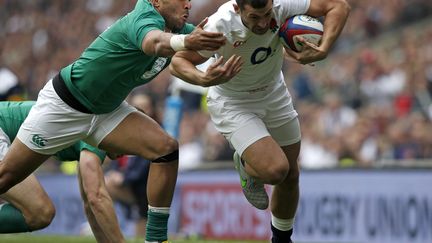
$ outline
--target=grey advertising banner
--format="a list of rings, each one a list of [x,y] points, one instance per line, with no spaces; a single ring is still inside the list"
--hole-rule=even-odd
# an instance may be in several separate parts
[[[303,171],[301,178],[301,198],[296,220],[294,239],[299,242],[384,243],[432,243],[432,170],[397,170],[393,171],[373,170],[343,170],[341,171]],[[237,175],[232,171],[223,171],[187,172],[179,175],[177,188],[172,206],[169,227],[170,233],[192,234],[215,239],[248,239],[265,240],[269,238],[270,212],[258,210],[250,206],[242,194]],[[40,233],[51,234],[81,234],[86,221],[83,211],[75,176],[65,176],[40,176],[39,178],[57,207],[57,214],[52,224]],[[130,236],[133,231],[133,222],[124,218],[123,213],[117,208],[119,219],[125,234]]]

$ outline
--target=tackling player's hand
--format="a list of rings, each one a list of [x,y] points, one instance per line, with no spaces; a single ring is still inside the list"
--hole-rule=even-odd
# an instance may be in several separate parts
[[[204,77],[201,79],[205,81],[203,86],[211,86],[221,84],[226,82],[232,79],[235,75],[239,73],[243,64],[241,57],[236,55],[232,55],[224,64],[223,56],[219,57],[216,61],[209,66],[204,74]]]
[[[204,30],[203,27],[207,22],[209,18],[205,18],[190,34],[185,37],[185,47],[191,50],[197,50],[195,51],[204,50],[215,51],[217,50],[226,43],[226,38],[223,33],[217,32],[209,32]]]
[[[304,38],[296,36],[293,38],[296,38],[297,42],[303,43],[302,44],[303,48],[301,52],[296,52],[288,48],[285,48],[286,53],[291,57],[298,62],[302,64],[311,64],[314,62],[322,60],[326,58],[328,53],[328,51],[323,49],[316,45],[307,41]]]

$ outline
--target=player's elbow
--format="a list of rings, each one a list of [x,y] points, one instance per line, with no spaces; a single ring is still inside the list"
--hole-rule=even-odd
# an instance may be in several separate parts
[[[170,62],[169,69],[170,73],[174,76],[179,77],[179,73],[177,71],[175,64],[173,62],[175,58],[173,58],[171,64]]]
[[[340,10],[341,11],[347,15],[348,15],[351,10],[351,7],[347,1],[348,0],[335,0],[337,4],[337,5]]]
[[[90,210],[95,213],[97,214],[99,212],[103,211],[104,206],[107,202],[111,204],[112,202],[110,196],[109,196],[107,191],[101,190],[94,190],[96,191],[86,192],[86,194],[87,200],[84,206],[86,210]]]

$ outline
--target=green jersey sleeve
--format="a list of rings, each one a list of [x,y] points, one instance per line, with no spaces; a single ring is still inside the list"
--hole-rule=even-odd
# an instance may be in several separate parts
[[[54,156],[59,160],[62,161],[75,161],[75,160],[79,161],[80,159],[80,154],[82,150],[87,150],[95,154],[100,158],[101,162],[103,162],[105,158],[106,154],[107,153],[86,143],[82,141],[79,141],[73,145],[56,153]]]
[[[33,101],[13,102],[9,102],[5,101],[0,103],[0,126],[12,142],[15,138],[22,123],[23,123],[35,102]]]
[[[131,42],[135,44],[136,47],[142,50],[142,46],[141,44],[143,40],[147,33],[153,30],[159,30],[163,31],[165,27],[165,22],[163,18],[153,7],[150,2],[146,1],[138,1],[136,6],[134,10],[127,17],[127,24],[131,28],[126,28],[128,31],[128,37]]]
[[[85,150],[87,150],[93,153],[99,157],[101,161],[102,162],[103,162],[106,156],[106,152],[90,145],[86,143],[81,141],[80,144],[80,151]]]

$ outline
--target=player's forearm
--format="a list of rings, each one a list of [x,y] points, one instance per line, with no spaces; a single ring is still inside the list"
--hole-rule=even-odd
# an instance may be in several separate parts
[[[92,231],[98,243],[99,242],[109,242],[109,240],[101,228],[98,224],[96,219],[90,208],[87,201],[86,203],[85,201],[85,211],[87,219],[90,225]]]
[[[175,38],[173,43],[178,46],[181,41],[172,34],[161,31],[150,31],[144,39],[142,44],[142,48],[144,52],[148,55],[155,56],[163,56],[168,57],[174,55],[176,51],[171,45],[171,38]]]
[[[91,225],[93,220],[93,224],[91,226],[93,230],[93,227],[97,228],[100,232],[101,238],[106,238],[110,240],[107,242],[126,242],[121,232],[120,228],[115,212],[112,201],[107,192],[99,196],[97,200],[89,202],[89,207],[94,218],[92,221],[88,220]]]
[[[196,66],[187,60],[186,60],[182,57],[180,57],[176,55],[172,59],[170,66],[170,70],[173,75],[183,80],[184,81],[194,85],[204,86],[204,87],[208,86],[205,81],[204,77],[204,73],[196,68]]]
[[[326,13],[325,17],[324,26],[324,30],[322,39],[321,43],[321,47],[328,52],[333,44],[336,40],[344,27],[350,11],[350,7],[346,1],[342,0],[332,1],[333,3],[332,8]]]
[[[126,242],[121,232],[114,209],[112,201],[105,186],[104,181],[103,171],[100,165],[101,161],[96,155],[89,151],[83,150],[80,155],[79,171],[80,175],[79,180],[82,187],[82,192],[86,210],[90,212],[86,213],[90,217],[89,219],[92,229],[97,229],[99,238],[105,238],[109,240],[106,242]]]

